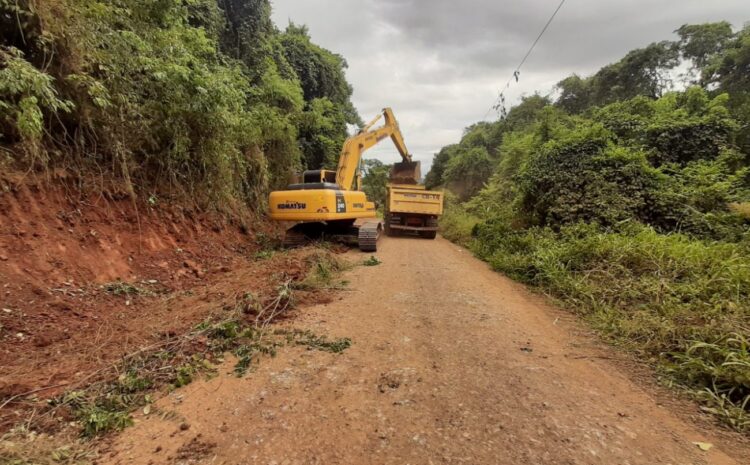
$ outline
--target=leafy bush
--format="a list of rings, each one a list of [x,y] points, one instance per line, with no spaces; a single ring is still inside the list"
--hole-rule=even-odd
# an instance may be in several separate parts
[[[441,235],[447,239],[462,245],[467,246],[472,242],[472,235],[475,227],[480,220],[479,218],[466,211],[458,202],[455,196],[447,191],[445,198],[444,214],[440,217],[439,224]]]
[[[573,131],[546,144],[540,152],[530,158],[517,178],[520,207],[523,214],[529,215],[533,224],[556,225],[582,221],[597,221],[603,224],[610,225],[626,219],[641,216],[652,192],[659,182],[659,173],[648,165],[645,154],[614,146],[610,141],[608,134],[599,127],[593,126],[585,129]]]
[[[43,155],[36,144],[42,139],[44,116],[59,112],[70,112],[73,108],[72,102],[60,98],[54,84],[54,77],[36,68],[24,58],[23,53],[15,47],[4,47],[0,44],[0,105],[0,138],[6,138],[13,141],[23,141],[26,154],[32,158],[31,162],[44,161],[32,159]]]
[[[206,0],[147,2],[140,0],[62,0],[31,5],[27,2],[0,2],[0,14],[4,28],[0,36],[0,141],[21,165],[51,166],[59,164],[68,168],[106,170],[118,177],[131,197],[142,191],[188,196],[204,206],[233,209],[243,203],[255,208],[262,207],[269,187],[279,187],[304,164],[317,168],[334,158],[346,133],[346,123],[359,121],[350,101],[351,89],[344,77],[345,60],[311,42],[304,28],[291,26],[286,34],[277,31],[270,19],[270,1]],[[6,15],[24,19],[6,25]]]

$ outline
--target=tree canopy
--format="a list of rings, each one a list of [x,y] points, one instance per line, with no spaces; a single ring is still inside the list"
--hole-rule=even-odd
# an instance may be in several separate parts
[[[62,164],[79,172],[107,169],[132,194],[160,191],[161,195],[187,195],[205,205],[247,204],[254,209],[262,208],[268,189],[285,185],[292,171],[327,166],[335,159],[347,134],[347,123],[358,124],[360,119],[350,101],[352,90],[345,77],[346,60],[312,42],[304,26],[291,25],[282,33],[272,24],[270,0],[173,0],[154,2],[139,0],[64,0],[42,3],[25,1],[0,3],[0,143],[12,164],[41,169]]]
[[[663,41],[629,52],[622,60],[604,67],[589,77],[571,76],[559,82],[556,100],[537,95],[526,97],[504,117],[493,123],[479,123],[466,128],[460,143],[445,147],[436,155],[426,181],[430,187],[444,185],[471,208],[490,205],[516,218],[515,224],[554,226],[585,221],[611,226],[626,220],[638,220],[664,232],[679,231],[714,239],[736,240],[747,235],[748,223],[733,207],[749,201],[750,148],[746,145],[749,137],[750,74],[744,71],[750,66],[750,25],[735,32],[727,22],[680,26],[676,41]],[[673,90],[674,68],[689,61],[701,76],[681,91]]]

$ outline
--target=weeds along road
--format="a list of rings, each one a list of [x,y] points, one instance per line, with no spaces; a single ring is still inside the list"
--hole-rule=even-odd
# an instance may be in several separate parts
[[[652,388],[640,388],[610,359],[619,355],[599,344],[567,314],[551,307],[448,241],[386,238],[380,242],[380,266],[355,268],[342,276],[351,283],[335,302],[306,309],[300,318],[286,324],[331,336],[352,338],[353,345],[341,355],[286,347],[275,358],[263,360],[257,370],[240,379],[231,374],[231,363],[217,377],[181,388],[158,402],[150,416],[139,415],[135,426],[116,438],[104,455],[104,463],[330,464],[749,464],[747,444],[671,413],[670,407],[658,404]],[[712,449],[703,452],[694,442],[712,442]],[[360,261],[367,257],[352,251],[346,257]]]

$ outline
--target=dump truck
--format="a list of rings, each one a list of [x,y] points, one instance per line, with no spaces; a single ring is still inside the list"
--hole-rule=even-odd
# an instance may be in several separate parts
[[[431,191],[417,181],[421,178],[419,162],[405,162],[394,164],[390,174],[384,211],[385,235],[392,236],[402,234],[410,234],[430,239],[435,239],[438,228],[438,218],[443,212],[443,193],[439,191]]]

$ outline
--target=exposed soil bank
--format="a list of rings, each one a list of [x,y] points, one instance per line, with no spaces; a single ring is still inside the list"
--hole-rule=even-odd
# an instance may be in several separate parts
[[[203,320],[233,308],[237,297],[249,292],[261,299],[272,293],[282,276],[294,277],[306,272],[305,249],[269,257],[255,255],[275,232],[259,220],[251,232],[218,216],[157,204],[136,210],[130,199],[114,200],[100,196],[86,197],[61,187],[41,188],[30,182],[21,182],[0,193],[0,401],[0,432],[7,429],[52,396],[95,379],[99,371],[110,366],[124,355],[185,332]]]

